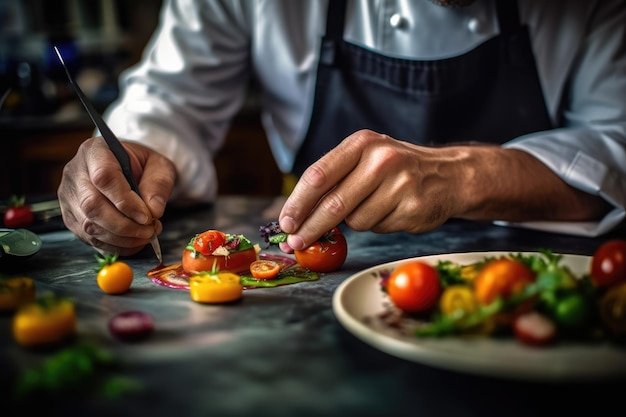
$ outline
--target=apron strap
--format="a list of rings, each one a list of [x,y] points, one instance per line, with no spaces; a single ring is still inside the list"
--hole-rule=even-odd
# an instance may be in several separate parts
[[[326,25],[326,33],[323,40],[320,57],[321,62],[325,65],[334,66],[336,57],[335,50],[343,40],[343,36],[346,10],[346,0],[329,0],[328,5]]]

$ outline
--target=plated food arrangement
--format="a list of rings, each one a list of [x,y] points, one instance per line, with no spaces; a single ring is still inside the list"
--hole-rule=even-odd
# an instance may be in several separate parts
[[[352,333],[370,345],[401,358],[455,370],[518,379],[545,380],[569,380],[614,377],[626,375],[626,356],[623,351],[626,340],[626,240],[613,240],[601,245],[592,256],[556,254],[548,250],[518,253],[502,252],[476,252],[433,255],[396,261],[376,266],[355,274],[340,285],[333,296],[333,309],[339,321]]]

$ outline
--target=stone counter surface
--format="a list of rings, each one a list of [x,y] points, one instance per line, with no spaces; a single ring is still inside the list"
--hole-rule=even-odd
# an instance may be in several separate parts
[[[96,284],[94,251],[67,231],[42,233],[43,246],[39,253],[19,265],[20,272],[35,279],[38,295],[48,291],[76,300],[78,320],[78,340],[93,341],[115,354],[124,363],[123,374],[139,382],[143,389],[114,402],[106,399],[62,398],[44,405],[44,415],[83,416],[298,416],[557,416],[589,408],[596,416],[613,407],[621,407],[626,380],[548,383],[526,382],[459,373],[403,360],[375,349],[357,339],[338,322],[332,310],[332,296],[338,285],[353,274],[377,264],[415,256],[468,251],[535,251],[540,248],[551,248],[556,252],[590,255],[595,247],[611,236],[593,239],[496,226],[488,223],[453,220],[433,232],[417,235],[401,233],[381,235],[344,229],[349,245],[348,259],[341,271],[322,275],[320,280],[276,288],[246,290],[242,301],[227,305],[205,305],[193,302],[187,291],[156,286],[145,274],[158,263],[150,249],[126,260],[136,273],[130,292],[119,296],[106,295]],[[169,212],[164,219],[164,231],[160,238],[166,264],[179,262],[183,247],[194,234],[212,228],[231,233],[243,233],[263,247],[257,227],[277,218],[280,201],[225,196],[215,206]],[[0,402],[12,408],[0,415],[21,415],[37,402],[14,404],[10,393],[17,373],[43,359],[47,353],[24,351],[12,341],[10,315],[0,316]],[[117,341],[108,333],[107,322],[113,315],[128,310],[140,310],[153,315],[156,332],[146,341],[130,344]]]

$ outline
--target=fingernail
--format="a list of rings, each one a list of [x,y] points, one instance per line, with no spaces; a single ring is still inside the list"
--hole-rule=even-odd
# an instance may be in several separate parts
[[[145,225],[148,221],[148,218],[146,214],[142,212],[135,212],[132,217],[134,220],[136,222],[143,225],[144,223]]]
[[[280,219],[279,223],[282,230],[286,233],[291,233],[295,231],[295,222],[292,217],[286,216]]]
[[[298,236],[296,235],[289,235],[287,241],[288,244],[292,249],[296,250],[300,250],[305,249],[303,240]]]

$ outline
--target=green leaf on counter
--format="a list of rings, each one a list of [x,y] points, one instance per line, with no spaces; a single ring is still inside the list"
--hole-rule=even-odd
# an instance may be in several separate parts
[[[274,287],[291,284],[308,281],[314,281],[319,279],[319,274],[315,272],[305,269],[298,265],[295,265],[281,270],[276,278],[263,280],[252,277],[252,275],[241,275],[241,284],[245,287],[254,287],[265,288]]]

